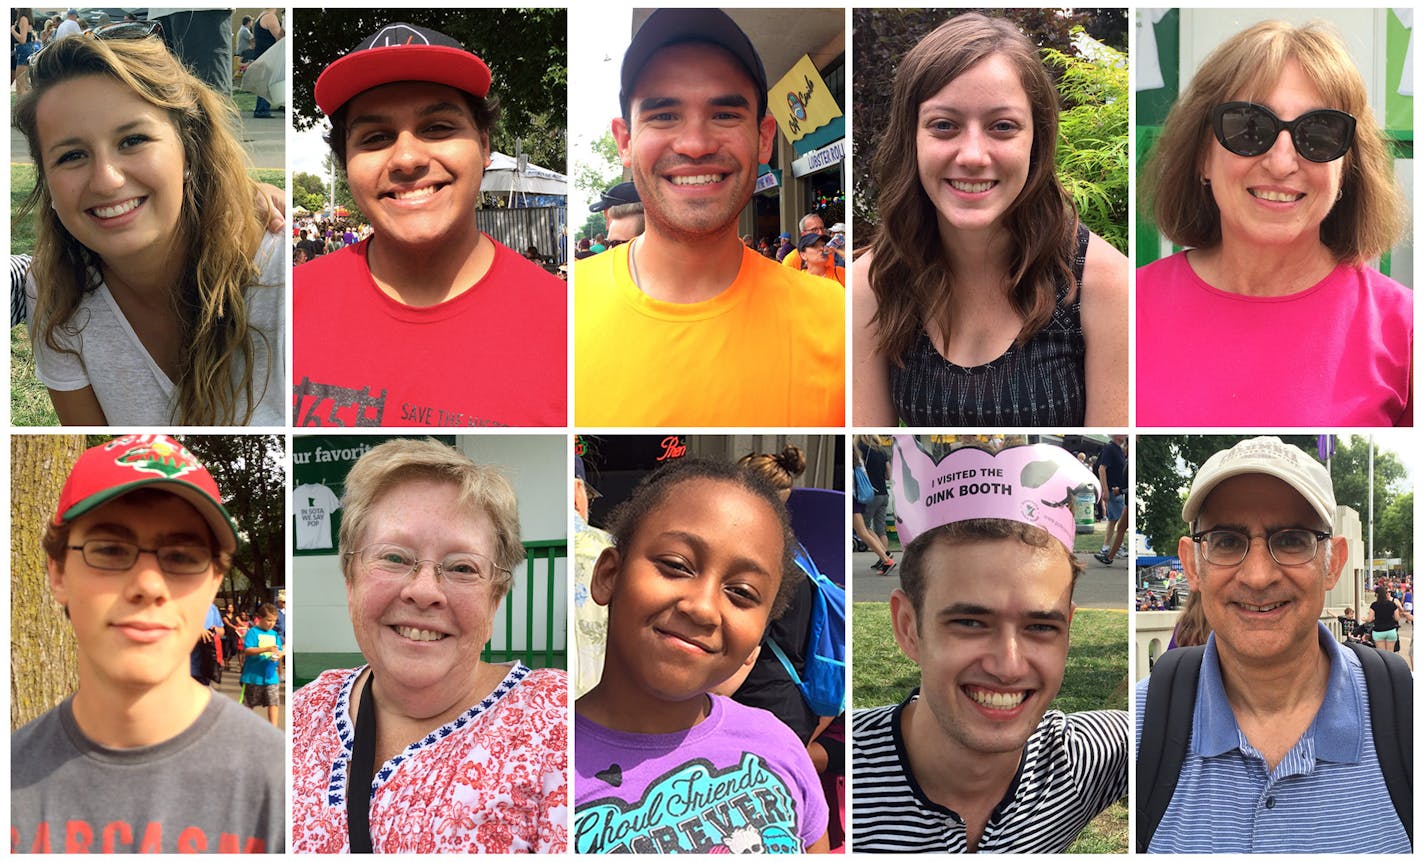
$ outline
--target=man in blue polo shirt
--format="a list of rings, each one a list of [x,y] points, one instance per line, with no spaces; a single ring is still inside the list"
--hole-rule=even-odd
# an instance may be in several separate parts
[[[1196,476],[1182,513],[1193,532],[1180,540],[1179,553],[1190,588],[1198,592],[1212,633],[1202,658],[1189,740],[1173,795],[1146,848],[1152,853],[1404,853],[1413,845],[1391,802],[1375,748],[1361,662],[1319,623],[1327,591],[1335,585],[1349,557],[1346,538],[1331,535],[1336,503],[1328,470],[1308,454],[1271,436],[1243,441],[1210,457]],[[1141,741],[1148,680],[1137,687],[1137,735]]]

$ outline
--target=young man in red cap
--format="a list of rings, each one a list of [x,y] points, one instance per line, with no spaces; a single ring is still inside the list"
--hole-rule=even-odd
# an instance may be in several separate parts
[[[660,9],[651,13],[634,36],[621,64],[621,116],[612,120],[612,133],[645,209],[646,229],[636,240],[578,263],[574,269],[577,426],[842,426],[844,417],[844,290],[790,268],[780,267],[742,245],[737,221],[754,193],[759,165],[769,159],[777,132],[774,118],[767,113],[768,76],[749,37],[720,9]]]
[[[484,62],[447,35],[409,24],[388,24],[325,68],[315,85],[316,104],[332,121],[328,141],[356,202],[375,230],[371,238],[296,268],[293,289],[295,425],[462,426],[562,426],[566,424],[566,296],[563,282],[479,230],[475,217],[484,171],[491,162],[490,134],[498,113],[498,100],[489,96],[491,74]]]
[[[190,678],[188,659],[237,544],[237,533],[210,473],[180,444],[165,435],[132,435],[90,449],[75,463],[43,538],[50,590],[74,627],[80,684],[74,694],[12,735],[12,852],[281,852],[285,849],[284,746],[282,734],[228,698],[216,695]],[[214,752],[225,753],[220,780],[212,770]]]

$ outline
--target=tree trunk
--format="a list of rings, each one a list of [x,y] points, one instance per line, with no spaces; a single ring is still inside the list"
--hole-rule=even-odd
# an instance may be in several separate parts
[[[13,731],[57,704],[77,687],[77,660],[72,627],[49,593],[41,539],[45,524],[52,518],[63,485],[73,464],[85,450],[85,437],[77,435],[16,435],[11,440],[12,571],[11,580],[11,715]]]

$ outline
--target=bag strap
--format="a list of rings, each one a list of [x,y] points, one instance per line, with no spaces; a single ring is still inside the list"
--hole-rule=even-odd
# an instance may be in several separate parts
[[[1150,675],[1138,749],[1137,782],[1137,852],[1145,853],[1174,793],[1190,735],[1204,646],[1171,649],[1158,658]]]
[[[795,669],[793,664],[783,649],[779,646],[775,640],[768,636],[765,641],[797,687],[804,689],[804,684],[800,676]]]
[[[1412,678],[1407,663],[1397,655],[1358,643],[1346,642],[1359,658],[1364,674],[1371,715],[1371,729],[1379,765],[1395,810],[1412,844]]]
[[[347,791],[348,838],[351,853],[373,853],[369,828],[370,790],[374,772],[374,763],[376,724],[373,690],[373,673],[368,673],[355,723],[355,735]]]

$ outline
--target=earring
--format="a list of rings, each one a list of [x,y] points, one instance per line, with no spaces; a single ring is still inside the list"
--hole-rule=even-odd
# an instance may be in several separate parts
[[[1343,185],[1337,192],[1336,201],[1338,202],[1343,199]]]
[[[1209,190],[1211,187],[1211,183],[1210,179],[1206,177],[1202,177],[1201,183],[1204,188]]]

